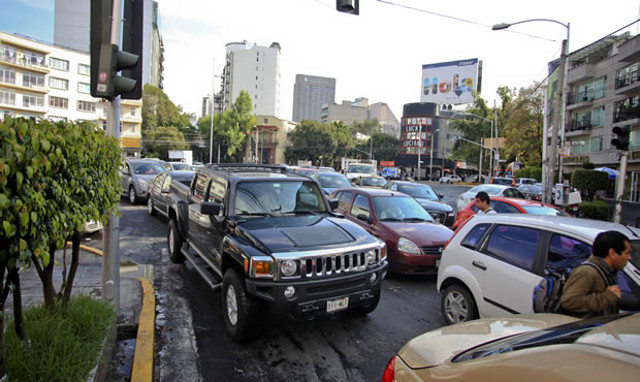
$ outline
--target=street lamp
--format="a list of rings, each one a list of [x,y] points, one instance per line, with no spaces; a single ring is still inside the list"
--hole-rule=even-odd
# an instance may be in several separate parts
[[[566,28],[567,32],[566,38],[562,43],[562,48],[558,82],[560,85],[556,95],[555,101],[554,120],[552,127],[551,143],[547,160],[547,171],[545,171],[543,179],[543,201],[548,203],[551,202],[553,191],[553,184],[556,178],[555,171],[557,157],[558,135],[558,128],[561,127],[560,131],[561,137],[560,145],[564,145],[565,124],[566,91],[568,78],[569,54],[570,24],[551,19],[538,18],[509,23],[503,23],[494,25],[491,30],[499,30],[506,29],[513,25],[530,22],[542,21],[547,22],[552,22],[561,25]],[[559,180],[562,180],[562,159],[560,159],[559,172]],[[543,143],[546,147],[546,130],[545,128],[544,141]]]
[[[439,132],[439,129],[434,130],[436,131],[432,131],[431,138],[430,160],[430,168],[429,181],[432,181],[433,179],[432,173],[433,159],[433,153],[434,137],[435,133]]]

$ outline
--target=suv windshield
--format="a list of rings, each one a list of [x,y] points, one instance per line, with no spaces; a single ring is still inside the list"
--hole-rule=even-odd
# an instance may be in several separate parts
[[[234,215],[260,215],[277,216],[286,214],[305,213],[325,213],[327,209],[322,193],[315,182],[294,181],[286,182],[260,181],[253,182],[242,182],[238,184],[236,192],[234,207]]]

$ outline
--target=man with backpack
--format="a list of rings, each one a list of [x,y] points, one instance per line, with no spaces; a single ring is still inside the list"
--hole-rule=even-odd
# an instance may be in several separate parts
[[[623,234],[617,231],[605,231],[597,235],[593,244],[593,253],[586,262],[578,266],[572,270],[562,292],[561,301],[561,306],[568,314],[580,317],[590,317],[614,314],[619,312],[618,302],[621,297],[621,291],[618,285],[615,285],[615,275],[618,270],[622,270],[631,258],[631,245],[629,239]]]

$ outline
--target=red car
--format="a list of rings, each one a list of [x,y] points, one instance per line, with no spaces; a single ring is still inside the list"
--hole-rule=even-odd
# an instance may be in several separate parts
[[[561,208],[548,204],[533,200],[516,198],[511,198],[491,197],[490,207],[498,213],[523,213],[537,215],[571,216]],[[477,213],[478,209],[475,204],[475,199],[464,208],[458,211],[456,218],[451,228],[455,230],[471,217]]]
[[[433,218],[427,213],[413,197],[399,192],[376,188],[344,188],[334,191],[329,197],[338,200],[338,206],[335,211],[344,214],[346,218],[362,227],[374,236],[384,241],[387,246],[387,256],[390,272],[408,274],[436,274],[444,245],[453,236],[453,231],[441,224],[435,223]]]

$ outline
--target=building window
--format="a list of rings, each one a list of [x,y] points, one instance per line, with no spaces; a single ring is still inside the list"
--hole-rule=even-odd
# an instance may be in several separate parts
[[[89,94],[90,92],[90,85],[91,84],[79,82],[81,83],[78,83],[78,92],[81,93]]]
[[[45,67],[44,55],[39,53],[25,51],[21,53],[23,55],[22,59],[17,63],[27,66]]]
[[[44,106],[44,96],[40,95],[23,95],[23,107],[36,107],[43,108]]]
[[[64,71],[69,71],[69,61],[51,57],[50,60],[50,67],[56,69]]]
[[[49,87],[51,88],[63,90],[68,90],[69,85],[69,81],[66,79],[59,78],[55,77],[49,77]]]
[[[131,108],[130,110],[130,114],[131,116],[135,116],[136,114],[136,108]]]
[[[50,96],[49,99],[49,106],[57,108],[61,108],[68,109],[68,100],[69,99],[60,97]]]
[[[11,69],[0,67],[0,82],[14,84],[16,83],[15,76],[15,71]]]
[[[44,87],[44,76],[39,74],[33,74],[23,73],[23,86],[28,87]]]
[[[77,105],[77,109],[78,111],[89,112],[94,112],[96,111],[96,107],[95,102],[83,101],[78,101]]]
[[[16,52],[15,48],[9,46],[3,45],[0,44],[0,60],[9,62],[14,63],[16,62]]]
[[[56,116],[49,116],[48,119],[53,122],[67,122],[67,118],[66,117]]]
[[[90,65],[80,64],[78,64],[78,73],[81,74],[86,75],[90,75],[91,71],[91,69]]]
[[[7,90],[1,89],[0,90],[0,104],[15,105],[15,93]]]

